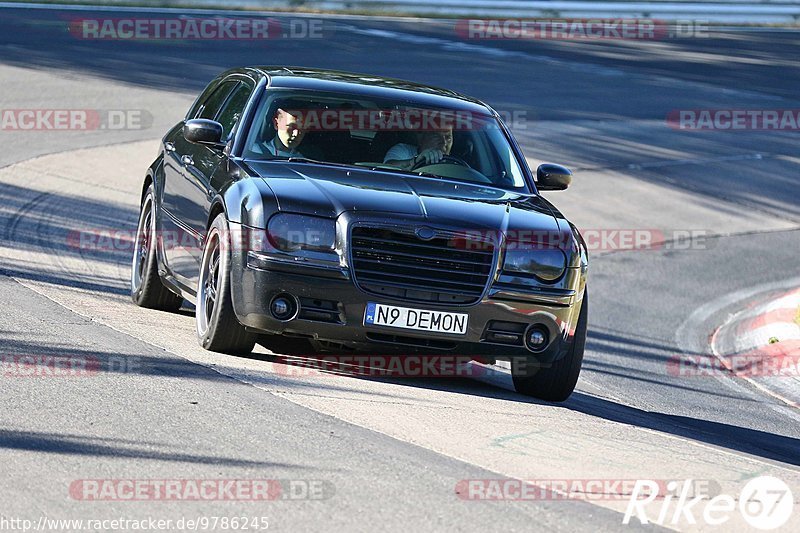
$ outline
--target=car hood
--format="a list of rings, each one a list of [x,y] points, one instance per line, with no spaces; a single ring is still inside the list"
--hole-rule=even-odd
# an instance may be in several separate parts
[[[281,211],[301,213],[334,218],[344,212],[385,213],[430,220],[431,225],[441,224],[465,229],[518,230],[559,231],[559,224],[548,205],[538,196],[513,192],[478,184],[458,183],[442,179],[418,177],[367,169],[347,168],[318,164],[274,162],[248,162],[249,166],[264,179],[275,195]]]

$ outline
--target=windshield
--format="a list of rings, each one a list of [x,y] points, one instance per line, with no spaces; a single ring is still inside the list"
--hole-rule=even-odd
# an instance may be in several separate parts
[[[487,113],[479,114],[466,110],[424,107],[412,102],[386,100],[346,94],[272,89],[262,101],[245,144],[244,157],[248,159],[288,159],[307,160],[385,170],[423,177],[437,177],[516,190],[526,189],[524,174],[509,142],[496,119]]]

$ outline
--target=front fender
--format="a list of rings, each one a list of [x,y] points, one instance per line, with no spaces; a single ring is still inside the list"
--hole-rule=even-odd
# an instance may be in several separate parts
[[[574,235],[579,245],[580,259],[580,266],[584,275],[588,269],[589,263],[589,259],[588,248],[584,239],[578,228],[571,222],[569,224]]]
[[[140,203],[143,201],[148,188],[151,183],[154,185],[154,191],[156,198],[160,198],[159,193],[163,186],[162,169],[163,171],[163,154],[159,154],[158,156],[148,168],[146,172],[146,176],[143,182],[140,198]]]
[[[268,219],[279,209],[276,197],[265,181],[259,178],[248,177],[233,182],[219,193],[212,203],[212,214],[218,209],[223,209],[230,222],[254,228],[265,229]]]

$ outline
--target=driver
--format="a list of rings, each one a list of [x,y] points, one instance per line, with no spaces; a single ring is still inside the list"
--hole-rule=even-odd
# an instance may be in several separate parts
[[[441,161],[445,155],[449,155],[453,144],[453,132],[452,128],[440,130],[417,132],[417,146],[405,143],[399,143],[391,147],[387,152],[384,158],[384,163],[407,170],[413,169],[418,164],[432,165]]]

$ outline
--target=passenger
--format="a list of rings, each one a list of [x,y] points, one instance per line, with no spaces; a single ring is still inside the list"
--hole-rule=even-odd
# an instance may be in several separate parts
[[[301,120],[299,112],[288,111],[282,108],[278,108],[273,117],[273,126],[276,132],[275,136],[270,140],[259,147],[265,154],[277,157],[289,157],[306,158],[320,160],[322,155],[311,147],[304,148],[302,152],[299,149],[305,137],[307,131],[302,128]]]

